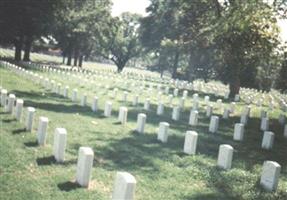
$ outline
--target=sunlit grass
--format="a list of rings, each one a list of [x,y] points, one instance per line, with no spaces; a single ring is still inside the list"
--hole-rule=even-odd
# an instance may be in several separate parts
[[[188,125],[189,109],[192,105],[191,95],[195,92],[189,92],[189,97],[185,103],[186,107],[178,122],[171,121],[171,107],[166,104],[164,116],[158,117],[156,113],[157,93],[156,89],[151,93],[140,93],[140,104],[137,108],[131,105],[133,94],[129,94],[127,103],[121,101],[123,91],[127,89],[134,91],[138,88],[126,87],[110,79],[96,80],[94,84],[82,81],[68,80],[65,76],[45,73],[36,71],[40,74],[70,87],[69,94],[71,96],[73,88],[77,88],[79,100],[85,92],[88,96],[88,106],[82,107],[77,103],[48,91],[27,79],[16,75],[6,69],[0,68],[1,78],[1,85],[19,98],[23,98],[25,107],[32,106],[36,108],[36,114],[33,133],[24,132],[24,122],[20,123],[14,120],[10,114],[4,113],[1,106],[0,173],[0,197],[7,199],[110,199],[116,171],[128,171],[136,177],[137,181],[136,195],[137,199],[286,199],[287,177],[286,163],[287,141],[283,137],[283,128],[278,122],[279,110],[270,111],[271,125],[271,130],[275,132],[275,145],[271,151],[261,150],[262,133],[259,129],[259,109],[254,109],[245,133],[244,141],[240,143],[232,140],[234,123],[239,121],[239,116],[244,104],[239,102],[234,116],[227,120],[220,119],[219,133],[215,135],[208,134],[209,119],[205,116],[203,98],[205,94],[200,94],[201,107],[199,125],[193,128]],[[74,188],[68,183],[74,180],[76,167],[77,154],[79,146],[89,146],[93,148],[95,155],[93,174],[93,180],[91,189]],[[258,182],[264,160],[272,160],[281,164],[282,168],[278,190],[274,193],[267,193],[260,188]],[[52,153],[53,135],[55,127],[65,127],[68,132],[68,140],[66,152],[66,162],[62,164],[54,164],[51,159]],[[217,153],[220,144],[231,144],[235,150],[231,171],[223,171],[216,168]],[[194,157],[182,154],[185,130],[196,130],[199,135],[197,153]],[[35,146],[36,136],[37,120],[39,116],[45,116],[49,118],[47,145],[43,147]],[[162,121],[168,121],[171,126],[168,144],[161,144],[156,139],[158,123]],[[136,117],[139,112],[147,113],[146,135],[139,135],[134,132],[136,125]],[[117,121],[118,108],[122,105],[128,106],[128,124],[122,126]],[[113,115],[109,118],[103,118],[104,103],[108,99],[113,101]],[[92,99],[96,94],[99,98],[99,111],[94,114],[90,107]],[[110,98],[112,89],[105,89],[98,84],[119,88],[117,99]],[[151,98],[151,111],[143,111],[143,102],[147,97]],[[221,97],[212,96],[213,101]],[[221,114],[218,109],[215,114]],[[176,98],[174,104],[180,99]],[[225,101],[226,106],[230,101]],[[167,96],[163,99],[167,102]]]

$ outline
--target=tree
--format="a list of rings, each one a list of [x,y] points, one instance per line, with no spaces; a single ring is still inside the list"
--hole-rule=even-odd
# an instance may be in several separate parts
[[[191,80],[196,77],[207,80],[212,74],[210,69],[212,61],[212,55],[213,47],[210,41],[211,33],[210,25],[211,19],[215,17],[217,4],[212,1],[201,1],[173,0],[162,1],[160,0],[153,0],[147,10],[150,14],[142,20],[141,36],[141,40],[144,46],[151,51],[155,51],[160,53],[159,59],[162,60],[157,64],[161,65],[161,61],[165,61],[173,58],[173,61],[166,65],[166,69],[170,70],[174,79],[178,76],[177,72],[180,65],[182,71],[184,71],[186,79]],[[165,41],[169,41],[168,45],[164,45]],[[170,55],[172,51],[174,55]]]
[[[97,47],[94,52],[94,54],[98,54],[105,58],[110,60],[116,64],[119,73],[121,72],[129,60],[139,55],[141,51],[141,47],[138,36],[139,20],[140,16],[136,14],[127,13],[123,13],[120,17],[110,18],[105,30],[101,32],[96,40]]]
[[[80,1],[74,0],[70,0],[66,2],[65,9],[59,9],[56,13],[57,19],[55,28],[54,35],[58,42],[58,46],[62,49],[63,53],[63,57],[67,57],[67,65],[72,65],[72,57],[74,57],[74,66],[82,66],[83,58],[89,56],[93,48],[95,48],[95,38],[99,37],[101,31],[105,29],[107,25],[107,21],[110,17],[110,1],[96,1],[98,0],[90,1],[86,0]]]
[[[17,2],[13,1],[0,1],[0,27],[1,31],[0,36],[0,42],[15,45],[15,60],[20,61],[22,57],[21,52],[24,49],[24,59],[22,60],[29,61],[30,59],[30,54],[32,43],[34,39],[43,35],[48,34],[53,20],[53,13],[55,9],[61,1],[47,0],[22,0]]]
[[[276,88],[278,89],[282,92],[287,92],[287,50],[285,53],[284,51],[284,55],[280,71],[278,79],[275,80],[277,80],[276,85],[277,83]]]
[[[251,0],[246,3],[242,4],[240,0],[229,1],[229,4],[221,8],[225,10],[218,18],[214,28],[216,30],[215,35],[215,42],[219,51],[217,56],[221,59],[221,66],[218,67],[219,74],[218,78],[229,84],[230,92],[230,97],[234,97],[234,95],[239,93],[240,86],[250,86],[242,81],[241,77],[248,75],[248,71],[256,71],[260,73],[260,69],[264,69],[267,70],[266,66],[273,67],[271,66],[273,56],[279,43],[278,28],[276,22],[276,17],[272,9],[269,5],[258,0]],[[261,85],[262,89],[269,89],[270,84],[269,82],[268,87]],[[257,76],[253,76],[251,80],[255,82]],[[272,74],[268,73],[269,77]]]

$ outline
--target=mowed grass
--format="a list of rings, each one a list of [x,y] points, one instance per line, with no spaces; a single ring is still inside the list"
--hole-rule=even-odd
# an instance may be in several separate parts
[[[30,58],[31,62],[34,62],[43,64],[62,65],[62,61],[63,61],[62,57],[58,56],[55,56],[44,54],[33,52],[30,53]],[[115,68],[115,66],[110,64],[104,64],[96,62],[85,62],[84,60],[83,65],[83,67],[93,69],[91,68],[98,67],[104,67],[108,66],[112,68]],[[7,58],[12,60],[14,58],[14,54],[15,54],[14,50],[2,48],[0,48],[0,57]],[[22,57],[24,53],[22,50]],[[66,62],[67,58],[65,61]]]
[[[40,74],[70,87],[69,97],[74,87],[79,90],[78,97],[85,93],[88,95],[88,106],[84,107],[80,105],[44,89],[31,80],[21,77],[5,69],[0,67],[1,85],[19,98],[23,98],[25,107],[32,106],[36,108],[34,127],[32,133],[26,132],[24,128],[24,118],[20,124],[11,115],[6,113],[0,108],[1,119],[0,158],[0,199],[110,199],[112,192],[115,175],[117,171],[126,171],[134,175],[137,181],[136,194],[136,199],[255,199],[287,199],[287,172],[286,167],[287,141],[283,136],[283,128],[278,122],[279,110],[270,111],[271,122],[270,128],[275,134],[274,148],[270,151],[261,149],[262,134],[260,130],[259,109],[254,108],[245,131],[244,142],[233,142],[233,133],[234,123],[239,121],[239,114],[243,106],[242,102],[237,105],[235,115],[227,120],[221,118],[218,133],[213,135],[208,132],[209,119],[205,116],[203,98],[205,94],[200,94],[201,105],[199,123],[195,128],[188,125],[189,109],[192,104],[190,96],[186,101],[186,108],[178,122],[171,121],[171,107],[165,107],[165,116],[156,116],[156,110],[157,92],[141,92],[140,103],[139,107],[134,107],[130,104],[133,95],[129,93],[127,104],[121,101],[122,93],[126,88],[110,78],[94,81],[98,84],[93,84],[83,81],[68,80],[66,76],[36,71]],[[78,150],[80,146],[87,146],[92,147],[95,153],[92,181],[89,189],[77,187],[74,183]],[[262,164],[266,160],[272,160],[278,162],[282,166],[278,191],[271,193],[265,192],[259,185]],[[62,164],[56,164],[52,157],[53,134],[56,127],[65,127],[68,132],[68,138],[66,152],[66,161]],[[221,170],[216,167],[219,144],[231,144],[235,149],[233,157],[232,169],[228,171]],[[196,155],[189,156],[182,153],[185,130],[196,130],[199,135]],[[36,131],[39,116],[45,116],[49,118],[47,145],[43,147],[36,146]],[[170,133],[167,144],[160,143],[156,140],[158,125],[162,121],[170,122]],[[141,112],[147,113],[146,134],[141,135],[134,132],[136,125],[136,115]],[[122,104],[129,108],[128,123],[124,125],[119,124],[117,120],[118,109]],[[113,102],[113,115],[109,118],[103,118],[104,103],[109,99]],[[90,106],[94,94],[99,97],[99,111],[94,114],[91,110]],[[152,105],[150,111],[142,111],[143,103],[146,97],[151,98]],[[117,99],[110,99],[109,94],[114,86],[119,88]],[[110,89],[102,88],[99,84],[110,85]],[[220,97],[210,96],[213,101]],[[137,88],[128,87],[132,92]],[[196,92],[190,91],[189,96]],[[217,114],[221,113],[216,109]],[[228,104],[228,100],[223,103]]]

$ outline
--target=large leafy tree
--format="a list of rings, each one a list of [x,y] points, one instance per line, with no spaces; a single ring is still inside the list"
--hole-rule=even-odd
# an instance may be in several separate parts
[[[217,78],[230,85],[230,96],[233,96],[239,92],[240,86],[254,87],[268,90],[273,84],[272,80],[278,75],[278,56],[276,51],[279,44],[277,22],[278,10],[282,9],[284,2],[278,1],[273,6],[261,0],[252,0],[248,1],[236,0],[227,0],[223,1],[215,0],[210,1],[206,0],[198,1],[177,0],[173,1],[169,0],[164,1],[158,0],[153,0],[148,10],[149,15],[142,20],[142,29],[141,40],[145,47],[160,53],[164,58],[163,60],[159,55],[159,65],[174,57],[174,64],[178,60],[177,56],[171,56],[170,51],[175,55],[179,52],[182,58],[189,58],[185,67],[186,77],[190,79],[197,78],[202,78],[206,80],[209,78]],[[162,45],[164,44],[180,44],[178,45]],[[169,51],[162,51],[168,47]]]
[[[95,38],[99,37],[102,31],[107,28],[108,20],[111,16],[110,15],[110,11],[111,1],[99,1],[95,0],[91,1],[86,0],[80,1],[74,0],[66,1],[66,5],[64,9],[59,9],[56,14],[57,18],[56,23],[54,34],[55,37],[59,43],[58,46],[62,49],[64,56],[68,58],[67,61],[67,65],[72,65],[72,57],[74,57],[74,65],[77,66],[77,65],[82,66],[83,56],[88,57],[93,49],[94,49],[96,44]]]
[[[139,21],[140,16],[136,14],[127,13],[123,13],[122,15],[118,17],[110,18],[108,24],[103,32],[101,32],[99,36],[96,40],[97,48],[95,48],[94,54],[100,55],[105,58],[111,60],[116,65],[119,72],[121,72],[129,60],[137,56],[141,53],[141,46],[138,35]]]
[[[216,21],[215,26],[215,42],[219,51],[217,51],[220,64],[217,69],[218,74],[218,78],[229,84],[231,97],[238,93],[239,93],[240,86],[254,86],[258,72],[266,71],[268,67],[273,67],[274,54],[279,43],[278,38],[278,29],[276,21],[276,17],[271,7],[265,3],[259,0],[251,0],[244,4],[239,0],[234,0],[222,7],[223,11]],[[244,77],[253,73],[254,74],[244,81]],[[267,89],[266,86],[261,85],[261,89]],[[271,73],[266,74],[271,77]]]
[[[17,2],[13,1],[0,1],[0,27],[1,31],[0,36],[0,43],[15,44],[15,60],[19,61],[22,57],[21,54],[22,48],[24,51],[24,60],[29,62],[30,58],[30,53],[32,42],[37,38],[43,35],[47,35],[50,31],[50,28],[53,23],[54,15],[54,10],[60,5],[61,1],[47,0],[22,0]]]
[[[141,33],[141,40],[144,46],[149,50],[156,51],[159,55],[159,61],[158,65],[162,65],[162,61],[170,60],[170,63],[165,63],[166,69],[170,70],[174,79],[179,75],[177,73],[179,65],[185,71],[187,79],[191,79],[196,77],[200,77],[206,79],[208,78],[209,71],[206,66],[208,66],[207,61],[210,61],[211,57],[212,47],[210,41],[210,24],[211,18],[215,16],[217,4],[213,1],[205,1],[169,0],[165,1],[157,0],[152,0],[151,4],[147,9],[149,15],[142,20]]]

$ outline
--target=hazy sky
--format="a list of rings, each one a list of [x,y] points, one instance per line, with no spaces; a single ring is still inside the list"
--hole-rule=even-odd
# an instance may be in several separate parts
[[[123,12],[129,12],[136,13],[144,15],[146,14],[145,9],[150,3],[150,1],[148,0],[112,0],[113,4],[112,10],[112,14],[113,16],[117,16],[121,14]]]
[[[111,0],[113,1],[112,14],[113,16],[117,16],[121,14],[123,12],[128,12],[137,13],[142,15],[146,15],[145,9],[150,3],[150,1],[148,0]],[[287,20],[282,20],[278,22],[278,23],[281,29],[281,36],[283,40],[287,41]]]

